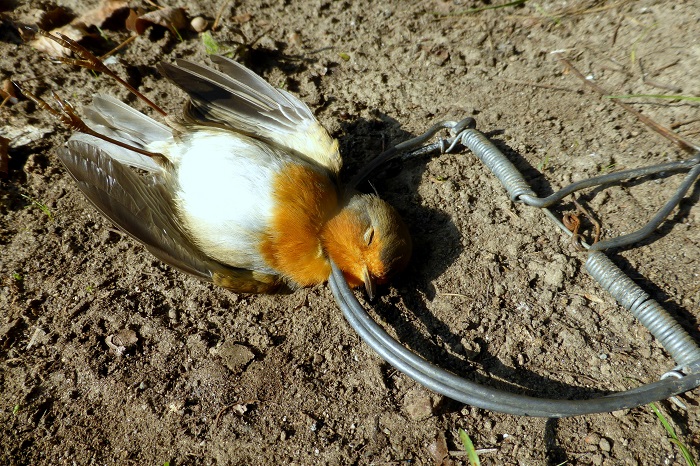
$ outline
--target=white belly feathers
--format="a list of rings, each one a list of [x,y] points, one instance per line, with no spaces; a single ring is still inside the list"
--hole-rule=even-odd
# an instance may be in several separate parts
[[[196,244],[209,256],[227,265],[265,272],[273,272],[262,262],[259,252],[260,241],[271,223],[274,206],[273,194],[275,174],[292,161],[287,153],[248,137],[213,128],[205,128],[187,135],[188,139],[176,145],[169,145],[164,152],[177,168],[174,181],[177,187],[175,200],[182,222]]]

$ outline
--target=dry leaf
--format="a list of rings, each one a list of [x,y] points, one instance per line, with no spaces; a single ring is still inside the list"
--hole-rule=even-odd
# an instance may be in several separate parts
[[[14,148],[25,146],[41,139],[55,130],[55,125],[44,127],[39,127],[28,124],[23,125],[9,125],[0,127],[0,136],[10,140],[10,146]]]
[[[128,7],[128,2],[123,0],[103,0],[99,7],[89,11],[71,22],[74,24],[81,23],[86,27],[95,26],[100,27],[118,11]]]
[[[48,54],[54,57],[67,57],[71,55],[71,51],[45,36],[38,36],[30,42],[31,46],[40,51]],[[82,39],[88,33],[83,29],[75,26],[71,23],[58,28],[53,29],[51,32],[53,35],[62,34],[73,40],[78,41]]]
[[[428,447],[428,451],[434,462],[435,466],[445,466],[452,463],[449,457],[449,452],[445,436],[442,432],[439,432],[435,439],[433,441]]]
[[[126,21],[126,26],[127,30],[131,31],[138,35],[142,35],[145,31],[149,24],[148,22],[140,19],[140,15],[134,10],[130,10],[129,16]]]
[[[60,26],[68,23],[75,18],[75,15],[73,14],[65,7],[58,6],[50,10],[43,11],[39,19],[36,24],[41,30],[52,30]]]
[[[244,14],[237,15],[232,17],[231,20],[236,23],[239,24],[244,24],[248,22],[252,19],[252,14],[248,13],[244,13]]]
[[[88,34],[87,29],[93,26],[100,27],[117,11],[127,7],[127,2],[123,0],[103,0],[99,6],[74,19],[69,24],[50,30],[53,35],[60,33],[76,41],[80,40]],[[71,55],[71,51],[61,46],[52,40],[43,36],[39,36],[30,42],[33,47],[54,57],[66,57]],[[40,27],[47,17],[53,21],[58,15],[57,9],[45,13],[42,17]]]
[[[183,8],[162,8],[164,9],[157,10],[144,14],[139,17],[139,21],[145,21],[149,23],[159,25],[167,28],[171,30],[174,30],[186,28],[189,24],[187,16]]]
[[[151,24],[159,25],[167,28],[172,31],[188,27],[189,23],[187,16],[183,8],[165,8],[142,14],[137,13],[132,9],[126,24],[127,29],[141,36]]]

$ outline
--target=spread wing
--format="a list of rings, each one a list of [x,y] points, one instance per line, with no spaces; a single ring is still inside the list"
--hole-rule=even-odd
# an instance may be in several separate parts
[[[170,195],[158,175],[141,175],[114,159],[109,153],[110,144],[88,135],[80,134],[74,136],[59,153],[59,157],[86,197],[104,215],[124,231],[142,244],[157,258],[182,271],[241,293],[270,293],[284,291],[286,287],[277,276],[229,267],[212,260],[200,252],[191,242],[178,224]]]
[[[191,103],[186,110],[186,116],[195,121],[206,124],[216,124],[298,153],[324,167],[334,174],[338,174],[342,165],[337,143],[319,123],[306,104],[285,90],[275,88],[253,72],[237,62],[222,56],[212,56],[212,61],[218,65],[221,71],[184,60],[178,60],[176,65],[162,63],[158,66],[160,72],[190,96]]]

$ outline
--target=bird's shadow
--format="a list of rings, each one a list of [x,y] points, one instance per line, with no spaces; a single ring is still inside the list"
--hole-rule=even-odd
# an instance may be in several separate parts
[[[425,206],[417,190],[426,169],[428,158],[405,162],[393,161],[379,168],[366,179],[358,184],[357,189],[366,192],[376,192],[399,211],[408,225],[413,241],[413,251],[412,264],[420,264],[419,268],[412,266],[407,274],[420,274],[422,283],[429,283],[442,274],[445,270],[462,253],[461,234],[450,217],[444,212]],[[414,135],[402,129],[397,121],[383,114],[377,113],[377,118],[373,120],[361,118],[340,124],[345,135],[339,137],[344,166],[340,176],[341,181],[347,181],[365,165],[380,153],[401,142],[411,139]],[[425,290],[431,300],[435,295],[435,290],[431,286]],[[435,235],[440,235],[441,242],[434,241]]]
[[[510,367],[489,350],[487,341],[475,341],[479,353],[467,355],[461,343],[462,337],[446,324],[432,314],[425,303],[435,298],[436,292],[431,282],[445,271],[462,253],[461,233],[447,213],[423,206],[417,188],[426,169],[427,159],[407,162],[403,165],[390,164],[371,175],[360,187],[370,191],[374,189],[404,215],[414,240],[414,253],[411,266],[398,283],[402,296],[387,295],[370,304],[379,319],[392,328],[400,342],[425,359],[475,382],[515,393],[563,399],[584,399],[607,394],[609,391],[563,383],[521,367]],[[355,119],[341,126],[346,136],[339,137],[346,166],[340,178],[347,180],[374,156],[394,145],[416,136],[403,130],[397,121],[378,112],[375,120]],[[492,141],[520,171],[536,192],[544,196],[552,192],[551,186],[545,177],[512,148],[492,137]],[[397,306],[401,300],[410,311],[410,315],[403,314]],[[697,200],[700,189],[696,187],[690,200]],[[673,309],[687,320],[692,320],[680,309]],[[664,295],[653,286],[651,291],[654,296]],[[672,220],[677,221],[683,214],[678,213]],[[387,376],[386,382],[391,385],[391,377]],[[558,209],[568,208],[566,203]]]

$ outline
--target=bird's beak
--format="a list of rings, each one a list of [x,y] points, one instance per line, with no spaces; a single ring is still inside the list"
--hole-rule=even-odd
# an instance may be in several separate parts
[[[375,284],[366,266],[364,266],[362,275],[364,284],[370,301],[374,300],[375,294]]]

